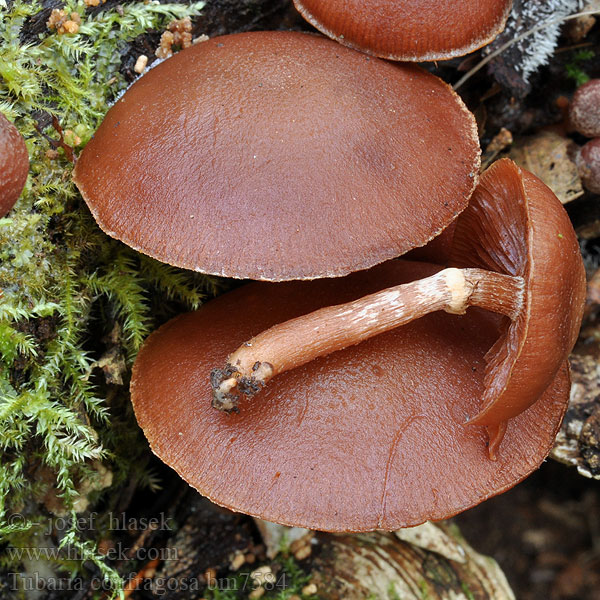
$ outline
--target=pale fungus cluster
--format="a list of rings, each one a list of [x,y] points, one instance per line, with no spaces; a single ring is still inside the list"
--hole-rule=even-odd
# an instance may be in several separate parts
[[[161,261],[206,273],[255,280],[167,323],[150,336],[136,359],[131,386],[134,410],[154,452],[204,495],[220,505],[280,523],[333,531],[391,530],[453,515],[513,486],[540,465],[550,449],[568,402],[569,377],[566,359],[577,337],[585,294],[585,276],[575,233],[560,202],[539,179],[504,158],[479,177],[480,151],[474,117],[445,82],[415,66],[385,61],[375,56],[405,60],[440,59],[462,54],[488,43],[502,28],[511,3],[464,0],[436,7],[435,27],[414,33],[421,3],[295,1],[300,11],[314,26],[343,45],[319,35],[291,32],[258,32],[222,36],[187,48],[145,73],[115,104],[77,161],[73,177],[100,226],[110,235]],[[423,246],[420,260],[396,260],[399,256]]]

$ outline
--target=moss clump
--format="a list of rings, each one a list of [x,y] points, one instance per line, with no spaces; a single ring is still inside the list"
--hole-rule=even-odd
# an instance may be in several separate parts
[[[590,77],[586,71],[586,66],[588,62],[593,60],[596,54],[594,50],[588,49],[583,49],[572,53],[571,60],[565,64],[565,70],[568,78],[574,81],[576,87],[580,87],[589,81]]]
[[[50,512],[72,515],[81,508],[81,493],[102,469],[111,471],[115,485],[127,478],[150,481],[138,458],[146,451],[135,430],[124,387],[114,384],[127,379],[127,369],[146,335],[160,319],[183,307],[196,308],[214,285],[208,278],[172,268],[137,254],[99,231],[71,181],[71,165],[63,150],[50,141],[60,136],[51,123],[54,116],[71,144],[82,147],[99,124],[113,98],[128,85],[118,70],[129,42],[150,30],[163,29],[170,20],[199,15],[202,4],[125,3],[90,12],[83,1],[68,1],[63,8],[67,14],[79,13],[78,33],[59,33],[48,28],[31,40],[31,23],[47,16],[40,1],[0,2],[0,111],[13,121],[26,140],[32,165],[24,194],[7,218],[0,219],[0,534],[7,548],[39,545],[39,526]],[[122,589],[119,578],[96,551],[95,543],[74,525],[54,535],[57,546],[77,549],[82,558],[67,565],[72,574],[84,565],[110,580],[114,595]],[[20,553],[3,553],[1,565],[14,571],[28,567]],[[112,379],[101,377],[100,365],[107,373],[113,367]],[[59,557],[52,564],[65,566]]]

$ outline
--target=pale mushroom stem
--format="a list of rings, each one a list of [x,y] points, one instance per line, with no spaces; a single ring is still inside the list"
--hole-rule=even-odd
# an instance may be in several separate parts
[[[250,396],[256,393],[274,376],[307,363],[314,359],[362,342],[374,336],[410,322],[432,312],[440,310],[455,314],[463,314],[469,306],[476,306],[505,315],[514,320],[520,311],[523,303],[524,280],[520,278],[475,268],[464,269],[448,268],[424,279],[392,287],[345,304],[327,307],[271,327],[245,343],[229,356],[227,365],[222,369],[214,369],[211,374],[211,383],[213,390],[213,407],[227,412],[236,411],[240,393]]]

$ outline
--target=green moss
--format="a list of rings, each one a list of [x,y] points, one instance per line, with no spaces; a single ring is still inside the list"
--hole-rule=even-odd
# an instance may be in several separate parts
[[[421,600],[430,600],[431,598],[428,589],[428,585],[426,581],[422,579],[419,583],[420,594],[421,596]]]
[[[565,70],[567,75],[575,84],[577,88],[588,82],[590,78],[585,69],[587,62],[595,58],[595,51],[590,49],[584,49],[573,52],[571,59],[565,66]]]
[[[399,595],[397,591],[396,592],[396,587],[393,582],[389,584],[388,591],[388,599],[391,600],[401,600]]]
[[[469,588],[468,584],[466,582],[462,582],[461,584],[461,588],[467,599],[468,600],[475,600],[475,596],[474,595]]]
[[[113,98],[127,86],[118,69],[128,42],[151,29],[162,30],[171,19],[198,15],[203,2],[186,5],[137,2],[100,10],[93,17],[82,2],[66,1],[64,10],[81,14],[79,33],[65,36],[47,29],[32,41],[22,41],[31,20],[41,9],[41,2],[18,0],[7,7],[0,1],[0,111],[13,121],[26,140],[31,162],[30,173],[24,194],[7,218],[0,219],[0,470],[0,534],[9,547],[40,545],[33,522],[42,520],[40,505],[50,492],[66,512],[73,515],[83,482],[98,475],[93,463],[104,463],[114,474],[115,485],[128,478],[152,484],[152,476],[143,470],[145,447],[134,425],[124,386],[107,386],[96,363],[103,351],[109,349],[129,367],[144,338],[160,320],[181,309],[198,307],[205,292],[212,293],[214,282],[197,274],[181,271],[139,255],[101,233],[71,182],[71,166],[60,149],[57,158],[47,137],[58,139],[58,133],[49,125],[51,115],[57,118],[63,130],[74,131],[84,145],[100,122]],[[95,543],[73,527],[64,532],[58,544],[75,549],[112,583],[116,595],[120,588],[118,576],[96,551]],[[19,559],[1,556],[4,568],[20,568]],[[84,558],[68,570],[78,572]],[[110,342],[100,339],[113,332]]]

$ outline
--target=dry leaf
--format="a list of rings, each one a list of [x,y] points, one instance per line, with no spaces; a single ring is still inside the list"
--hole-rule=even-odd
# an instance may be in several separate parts
[[[512,147],[508,155],[519,165],[537,175],[556,195],[563,204],[571,201],[584,194],[577,167],[570,157],[574,145],[572,141],[553,132],[544,131],[530,137],[522,138]]]

